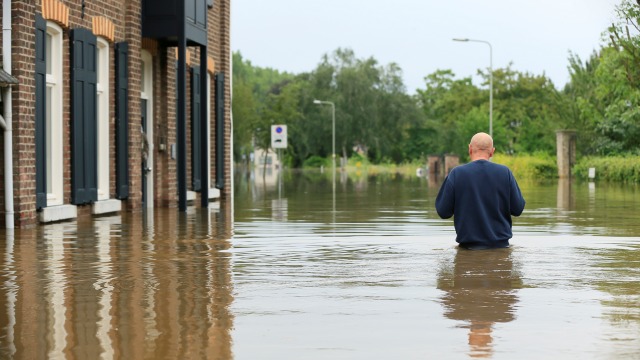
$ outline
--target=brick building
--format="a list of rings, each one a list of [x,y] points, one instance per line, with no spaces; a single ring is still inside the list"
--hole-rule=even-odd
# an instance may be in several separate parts
[[[189,200],[205,206],[210,199],[220,198],[223,202],[231,197],[230,36],[230,0],[3,0],[3,42],[2,61],[8,80],[2,83],[0,158],[0,227],[24,227],[41,223],[121,211],[137,211],[144,208],[173,207],[185,210]]]

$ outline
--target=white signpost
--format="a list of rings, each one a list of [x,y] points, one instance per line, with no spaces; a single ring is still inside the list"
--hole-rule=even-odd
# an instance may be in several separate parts
[[[287,125],[271,125],[271,147],[274,149],[282,149],[287,148]]]

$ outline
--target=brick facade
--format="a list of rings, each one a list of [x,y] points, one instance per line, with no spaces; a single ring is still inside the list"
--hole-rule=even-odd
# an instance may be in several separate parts
[[[100,33],[109,43],[109,162],[109,198],[114,199],[116,192],[116,98],[115,43],[128,42],[128,105],[129,197],[121,202],[123,211],[139,211],[142,207],[141,183],[142,179],[142,137],[140,129],[141,110],[142,50],[148,51],[153,57],[153,155],[152,174],[154,181],[154,203],[156,207],[177,207],[177,160],[171,158],[171,144],[176,144],[176,56],[175,49],[141,37],[141,0],[95,0],[91,1],[71,0],[24,0],[11,2],[12,12],[12,74],[20,83],[13,86],[13,120],[14,206],[16,227],[26,227],[38,224],[38,213],[36,209],[35,92],[35,13],[43,15],[43,9],[50,5],[68,10],[68,24],[63,24],[53,10],[48,11],[49,21],[54,21],[63,28],[63,95],[62,99],[63,119],[63,162],[64,204],[70,204],[72,172],[71,157],[71,91],[70,30],[78,28],[89,29]],[[207,10],[208,27],[207,54],[216,71],[225,73],[225,134],[224,145],[227,160],[231,151],[231,130],[230,111],[231,107],[230,36],[230,0],[216,0],[213,7]],[[209,188],[214,188],[215,171],[215,112],[214,75],[210,74],[210,126],[211,170]],[[192,190],[190,130],[190,101],[187,101],[187,189]],[[0,157],[0,226],[4,227],[4,160],[4,152]],[[222,202],[231,198],[231,164],[228,159],[225,164],[225,184],[221,194]],[[200,56],[198,48],[189,48],[189,66],[199,66]],[[78,217],[91,216],[91,205],[78,205]],[[190,99],[190,72],[187,73],[187,99]],[[5,145],[0,135],[0,150]]]

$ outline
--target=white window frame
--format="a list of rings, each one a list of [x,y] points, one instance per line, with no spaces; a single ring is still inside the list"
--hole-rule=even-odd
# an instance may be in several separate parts
[[[98,200],[104,200],[109,199],[110,192],[109,191],[110,169],[109,156],[109,140],[110,98],[109,87],[110,49],[108,41],[98,36],[97,41],[97,82],[96,87],[97,95],[97,127],[97,165],[98,179],[97,186]]]
[[[47,186],[47,206],[62,205],[64,200],[63,195],[63,155],[62,126],[63,110],[62,106],[63,100],[63,73],[62,69],[63,63],[63,29],[55,23],[47,21],[47,40],[51,40],[47,47],[48,53],[46,57],[47,67],[46,82],[47,92],[50,92],[50,96],[46,104],[45,114],[46,120],[46,133],[47,137],[46,146],[47,172],[46,176]]]

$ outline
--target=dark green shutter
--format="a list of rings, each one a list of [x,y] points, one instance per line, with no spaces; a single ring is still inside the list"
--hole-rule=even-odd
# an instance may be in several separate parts
[[[218,72],[215,76],[215,123],[216,129],[215,133],[216,151],[215,161],[216,177],[216,188],[220,189],[224,189],[224,177],[225,157],[224,153],[225,145],[224,125],[225,113],[224,105],[225,99],[225,84],[224,73]]]
[[[128,45],[125,41],[115,44],[116,90],[116,197],[119,199],[125,199],[129,196],[128,137]]]
[[[191,153],[192,185],[194,191],[201,191],[201,176],[202,172],[201,165],[201,124],[202,120],[201,115],[201,89],[200,68],[194,67],[192,69],[191,84],[191,115],[192,119],[191,126]]]
[[[97,138],[96,123],[97,119],[96,94],[97,77],[96,68],[96,36],[86,29],[79,28],[71,31],[71,111],[72,179],[72,204],[84,204],[97,201]]]
[[[35,48],[35,140],[36,152],[35,156],[36,170],[36,208],[40,209],[47,206],[47,186],[46,181],[47,177],[46,154],[46,54],[46,22],[40,14],[36,14],[35,27],[36,31]]]

